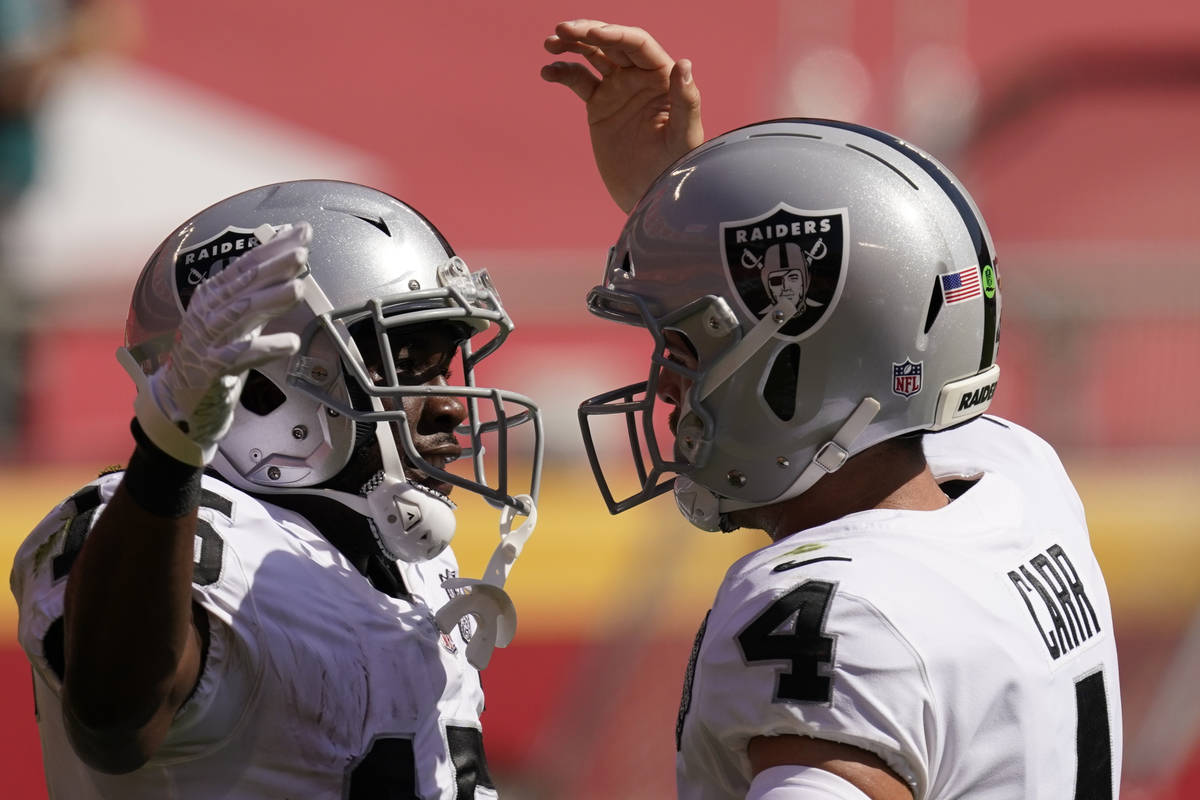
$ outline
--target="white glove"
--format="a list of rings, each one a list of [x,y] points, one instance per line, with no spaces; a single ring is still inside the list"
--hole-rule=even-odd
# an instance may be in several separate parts
[[[118,350],[117,357],[139,386],[134,410],[142,430],[160,449],[180,461],[202,468],[214,458],[218,443],[229,430],[248,369],[296,353],[299,347],[299,335],[289,332],[260,336],[263,326],[295,305],[302,295],[302,282],[298,276],[305,271],[312,230],[308,223],[300,223],[276,235],[270,226],[261,226],[256,232],[262,242],[197,288],[182,318],[177,338],[162,367],[147,377],[125,347]]]

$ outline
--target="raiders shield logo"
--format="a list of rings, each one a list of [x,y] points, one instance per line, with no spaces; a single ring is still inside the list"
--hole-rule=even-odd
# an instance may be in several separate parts
[[[203,242],[178,251],[175,261],[175,271],[176,287],[182,308],[186,309],[197,287],[206,280],[222,271],[228,264],[261,243],[252,229],[228,227],[218,235]]]
[[[846,230],[845,209],[805,212],[782,203],[759,218],[721,223],[722,256],[733,286],[748,311],[760,318],[783,297],[796,304],[796,314],[780,331],[785,335],[801,339],[817,329],[839,297],[844,277]]]

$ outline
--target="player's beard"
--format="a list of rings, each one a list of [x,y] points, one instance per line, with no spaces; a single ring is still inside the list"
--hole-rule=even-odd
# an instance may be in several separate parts
[[[355,443],[346,465],[335,476],[324,483],[322,487],[357,495],[384,470],[376,433],[376,423],[366,422],[355,422]],[[390,422],[400,458],[405,480],[428,486],[448,496],[452,488],[449,484],[430,478],[411,464],[401,445],[400,437],[393,428],[402,423]]]

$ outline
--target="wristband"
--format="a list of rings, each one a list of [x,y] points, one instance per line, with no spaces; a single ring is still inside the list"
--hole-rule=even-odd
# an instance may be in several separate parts
[[[198,507],[200,498],[202,469],[182,462],[164,452],[151,441],[135,418],[131,424],[131,432],[137,444],[126,468],[123,483],[126,490],[137,505],[151,514],[169,518],[182,517]]]

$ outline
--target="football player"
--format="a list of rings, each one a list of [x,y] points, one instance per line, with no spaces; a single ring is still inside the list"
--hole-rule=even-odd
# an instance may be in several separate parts
[[[51,512],[20,548],[11,576],[20,611],[19,638],[31,661],[50,796],[76,798],[429,798],[496,797],[482,748],[480,679],[492,648],[511,639],[515,618],[501,584],[533,525],[541,462],[541,425],[535,403],[512,391],[475,386],[475,366],[502,345],[513,326],[486,271],[471,271],[429,221],[398,199],[365,186],[332,181],[298,181],[262,187],[224,199],[186,221],[151,256],[134,289],[120,361],[137,384],[134,451],[125,470],[102,475]],[[501,511],[501,542],[482,581],[461,578],[449,543],[456,527],[451,489],[477,492]],[[510,490],[506,457],[521,439],[530,468],[523,494]]]
[[[703,530],[761,529],[771,542],[730,567],[694,643],[676,729],[678,791],[685,800],[1025,798],[1112,800],[1119,785],[1122,741],[1116,653],[1109,602],[1078,496],[1053,449],[1029,430],[985,413],[996,389],[1000,294],[993,243],[979,211],[962,184],[927,152],[877,129],[832,120],[786,119],[752,124],[700,144],[699,99],[688,62],[673,60],[645,31],[588,20],[561,23],[544,44],[548,52],[582,54],[590,64],[559,62],[543,67],[543,79],[565,84],[586,102],[595,155],[613,199],[631,213],[586,304],[594,315],[646,329],[649,360],[647,380],[584,401],[579,418],[598,485],[613,514],[671,490],[682,515]],[[592,427],[611,414],[626,419],[639,487],[629,497],[616,496],[592,440]],[[763,267],[784,259],[797,252],[809,275],[790,292],[772,291]],[[669,408],[669,434],[655,428],[655,412]]]

